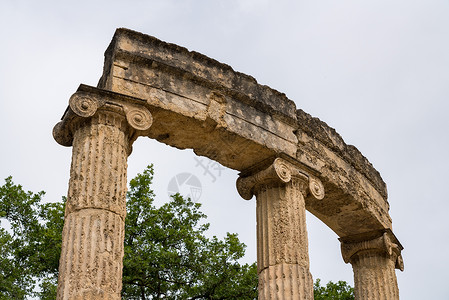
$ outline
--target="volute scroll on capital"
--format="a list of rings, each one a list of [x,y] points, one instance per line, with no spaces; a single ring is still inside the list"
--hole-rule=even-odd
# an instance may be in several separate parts
[[[105,101],[92,96],[86,93],[77,92],[70,97],[69,102],[69,107],[77,116],[87,118],[93,116],[97,112],[98,108],[104,105]]]
[[[123,116],[132,132],[131,135],[133,140],[141,135],[146,135],[153,122],[152,114],[144,104],[135,99],[131,101],[125,101],[128,99],[115,99],[113,93],[87,86],[81,85],[77,92],[70,97],[69,105],[60,122],[56,124],[53,130],[53,136],[58,143],[64,146],[72,146],[74,130],[74,125],[81,123],[95,116],[98,111],[113,112]],[[107,94],[102,96],[102,93]]]
[[[146,108],[142,107],[138,107],[126,105],[123,107],[125,112],[128,123],[131,127],[138,131],[143,131],[141,132],[148,130],[151,126],[153,122],[153,119],[151,113]]]
[[[386,254],[389,257],[394,260],[395,264],[395,268],[404,271],[404,266],[403,259],[401,253],[402,247],[400,244],[395,238],[391,231],[387,230],[379,237],[373,239],[357,242],[345,242],[341,241],[341,250],[343,259],[345,263],[349,263],[353,257],[359,253],[363,252],[374,251]]]
[[[241,197],[246,200],[250,200],[256,193],[258,187],[262,184],[270,183],[281,184],[285,184],[291,181],[293,177],[301,180],[304,184],[304,188],[301,189],[305,197],[309,193],[318,200],[324,199],[324,187],[321,181],[317,178],[305,172],[304,170],[282,158],[276,158],[270,166],[254,174],[244,177],[239,177],[236,183],[237,189]]]

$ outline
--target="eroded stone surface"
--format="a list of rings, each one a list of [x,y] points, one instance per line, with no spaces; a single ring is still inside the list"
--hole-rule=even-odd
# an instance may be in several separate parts
[[[309,269],[308,240],[307,235],[305,205],[304,197],[309,191],[309,178],[295,166],[284,160],[278,158],[265,169],[247,177],[240,177],[237,182],[238,191],[242,196],[256,195],[257,243],[257,260],[259,279],[259,299],[313,299],[313,281]]]
[[[180,148],[193,148],[196,154],[208,156],[233,169],[242,170],[253,165],[256,156],[261,161],[279,153],[286,153],[295,157],[297,145],[297,139],[294,133],[296,126],[296,108],[293,102],[284,95],[266,86],[259,85],[254,78],[234,71],[232,68],[200,54],[172,44],[165,43],[155,38],[125,29],[118,29],[105,55],[105,68],[98,87],[120,93],[144,99],[152,106],[164,109],[163,120],[159,126],[155,126],[149,136],[167,144]],[[179,135],[179,125],[183,126],[189,131]]]
[[[341,239],[341,247],[343,259],[346,263],[351,262],[354,272],[354,292],[356,299],[383,299],[387,300],[394,299],[399,299],[399,291],[395,272],[395,268],[403,270],[403,264],[401,254],[402,247],[390,230],[383,232],[373,233],[374,238],[362,240],[356,241],[353,239]]]
[[[306,199],[307,208],[342,237],[391,227],[391,220],[389,216],[386,186],[379,174],[354,146],[347,145],[334,129],[317,119],[296,108],[295,104],[284,95],[266,86],[259,85],[252,77],[236,72],[230,67],[197,53],[172,44],[165,43],[153,37],[125,29],[118,29],[105,55],[104,73],[99,83],[100,88],[146,100],[153,114],[155,124],[147,135],[169,145],[183,149],[190,148],[196,153],[213,159],[228,167],[241,171],[243,175],[249,173],[250,168],[281,155],[285,155],[303,164],[310,173],[320,178],[326,190],[326,197],[321,201]]]
[[[57,299],[118,299],[120,294],[121,260],[123,253],[123,221],[125,216],[126,160],[132,148],[133,141],[139,136],[147,136],[179,149],[189,148],[226,166],[241,171],[237,187],[243,198],[250,199],[254,193],[257,199],[259,292],[260,299],[312,299],[312,281],[309,270],[305,216],[305,208],[318,217],[340,236],[342,243],[352,250],[342,252],[353,265],[356,278],[356,298],[361,299],[381,299],[386,292],[381,288],[386,286],[391,299],[398,297],[394,267],[402,264],[401,246],[392,232],[386,186],[380,175],[363,155],[353,146],[347,145],[336,131],[323,122],[296,108],[295,104],[283,94],[259,84],[252,77],[236,72],[230,67],[200,54],[137,32],[119,28],[105,54],[104,71],[97,88],[82,85],[72,97],[61,121],[54,128],[54,138],[63,146],[73,146],[72,166],[63,239],[63,249]],[[388,250],[367,247],[386,232],[396,246],[393,256]]]
[[[120,299],[122,283],[122,262],[124,254],[124,225],[126,213],[125,200],[127,185],[126,171],[127,167],[127,157],[131,150],[131,144],[139,133],[143,133],[151,124],[151,114],[143,107],[139,108],[135,103],[124,103],[117,99],[112,99],[104,95],[100,98],[95,94],[82,89],[70,100],[70,106],[60,124],[55,127],[54,136],[62,144],[73,145],[69,187],[65,215],[59,271],[57,299],[71,300],[76,299]]]
[[[306,201],[307,209],[324,222],[341,237],[357,235],[387,228],[391,228],[391,219],[388,213],[389,207],[386,186],[379,174],[372,165],[354,146],[346,145],[339,134],[325,123],[309,115],[301,110],[298,110],[298,123],[299,127],[297,131],[298,145],[297,160],[320,174],[320,178],[325,186],[326,196],[322,201]]]

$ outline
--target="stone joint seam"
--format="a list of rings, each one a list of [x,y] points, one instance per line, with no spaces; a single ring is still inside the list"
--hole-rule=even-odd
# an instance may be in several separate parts
[[[194,102],[198,104],[206,106],[203,102],[197,100],[174,92],[169,90],[146,83],[140,82],[130,79],[114,75],[113,77],[116,78],[126,81],[132,82],[138,84],[144,85],[155,89],[161,90],[166,93],[180,97]],[[251,122],[247,119],[242,118],[239,116],[230,112],[224,112],[228,115],[236,118],[254,126],[261,129],[269,132],[275,136],[289,143],[292,143],[292,141],[288,140],[284,137],[276,133],[253,122]],[[293,129],[293,134],[296,129],[292,127]],[[291,124],[287,123],[287,124],[291,126]],[[264,113],[266,112],[261,111]],[[280,120],[283,121],[285,120]]]
[[[269,105],[256,99],[250,97],[234,89],[227,87],[220,83],[206,79],[188,71],[159,60],[121,50],[117,50],[116,57],[120,59],[130,60],[135,63],[139,60],[155,69],[158,69],[170,73],[175,74],[185,79],[189,79],[201,85],[214,90],[218,90],[224,94],[234,97],[253,107],[259,107],[258,110],[267,113],[275,115],[288,124],[296,128],[298,127],[296,113],[292,116],[288,116],[281,112],[276,110]],[[284,98],[290,102],[294,102],[286,97]]]
[[[117,213],[117,212],[107,208],[88,207],[87,207],[82,207],[84,208],[74,208],[68,212],[65,216],[65,217],[69,215],[70,214],[78,212],[85,210],[93,210],[104,211],[112,213],[120,217],[120,218],[124,223],[125,221],[125,217],[123,214]],[[124,214],[126,215],[126,213]]]
[[[274,264],[270,265],[269,265],[258,270],[258,274],[260,274],[264,271],[270,268],[270,267],[274,267],[280,265],[281,265],[298,266],[303,267],[308,269],[308,266],[303,265],[296,263],[282,262]]]

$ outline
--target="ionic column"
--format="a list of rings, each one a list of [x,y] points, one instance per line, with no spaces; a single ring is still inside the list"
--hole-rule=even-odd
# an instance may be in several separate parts
[[[70,100],[70,106],[62,121],[55,126],[54,132],[55,140],[64,145],[73,144],[69,186],[66,206],[59,271],[57,299],[121,299],[122,275],[122,264],[124,252],[124,223],[126,212],[125,201],[127,186],[127,158],[131,151],[131,145],[141,131],[149,128],[151,124],[151,114],[143,107],[133,107],[81,93],[75,93]]]
[[[324,190],[320,182],[300,172],[298,168],[283,159],[277,158],[269,167],[250,176],[244,178],[240,177],[237,181],[237,188],[241,196],[245,199],[250,200],[252,195],[256,195],[257,207],[257,259],[259,279],[259,299],[313,299],[313,283],[309,268],[308,242],[306,225],[305,204],[304,197],[312,185],[317,197],[324,197]]]
[[[401,255],[402,247],[394,237],[391,232],[388,231],[383,233],[380,237],[368,240],[356,242],[341,242],[341,247],[343,259],[346,263],[351,262],[354,273],[354,289],[355,299],[362,300],[390,300],[399,299],[399,291],[395,271],[395,267],[403,271],[403,263]]]

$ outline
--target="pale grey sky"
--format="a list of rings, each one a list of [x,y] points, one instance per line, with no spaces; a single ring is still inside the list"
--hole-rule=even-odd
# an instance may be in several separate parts
[[[347,143],[355,145],[373,164],[387,183],[394,231],[405,248],[403,252],[405,272],[397,272],[401,299],[449,299],[447,284],[449,260],[449,237],[448,197],[445,192],[448,182],[449,111],[449,1],[397,0],[360,1],[216,0],[78,1],[35,1],[3,0],[0,4],[0,52],[2,63],[0,70],[0,179],[12,175],[15,181],[32,191],[46,190],[46,201],[58,201],[67,191],[71,149],[60,146],[52,138],[51,131],[65,110],[70,96],[81,82],[95,86],[102,73],[103,55],[117,27],[127,27],[205,54],[254,77],[260,82],[287,94],[300,108],[326,122],[340,133]],[[255,261],[255,201],[241,200],[235,189],[236,172],[226,168],[215,180],[196,165],[195,156],[191,151],[179,151],[147,139],[139,139],[134,146],[134,151],[129,160],[129,179],[151,162],[156,166],[155,188],[159,202],[167,200],[167,187],[170,180],[179,173],[189,172],[198,177],[202,185],[202,194],[200,199],[212,225],[212,234],[223,236],[226,231],[237,232],[248,247],[246,261]],[[351,265],[343,264],[336,235],[308,213],[309,248],[312,276],[326,281],[345,280],[353,284]]]

